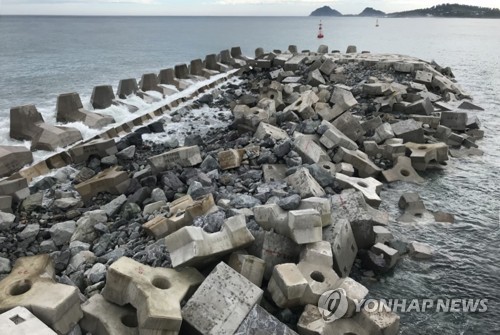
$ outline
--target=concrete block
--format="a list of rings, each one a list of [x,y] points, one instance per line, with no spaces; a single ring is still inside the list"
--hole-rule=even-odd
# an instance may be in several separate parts
[[[263,295],[263,291],[223,262],[221,262],[213,270],[182,309],[182,315],[186,323],[197,333],[208,335],[226,335],[234,334],[239,327],[256,304],[258,304]]]
[[[57,114],[56,118],[57,122],[61,122],[65,123],[70,122],[82,122],[90,128],[101,128],[115,122],[115,121],[112,117],[90,112],[84,109],[78,93],[68,93],[59,95],[57,101]]]
[[[1,314],[0,315],[0,334],[21,335],[27,334],[48,335],[58,335],[56,333],[36,317],[27,309],[23,307],[16,307]]]
[[[293,146],[295,150],[301,157],[304,163],[308,163],[311,164],[326,161],[326,162],[330,161],[328,154],[322,149],[320,145],[316,144],[316,142],[309,137],[299,133],[294,139]]]
[[[416,259],[428,259],[432,258],[433,254],[433,251],[431,247],[427,244],[419,242],[414,241],[409,243],[408,247],[410,256]]]
[[[412,119],[407,119],[409,120],[400,121],[391,125],[393,131],[395,136],[399,138],[403,139],[404,142],[409,142],[424,143],[424,130],[422,127],[422,122],[419,122]]]
[[[417,70],[415,73],[415,82],[426,85],[430,85],[429,86],[432,84],[433,74],[433,73],[427,71],[423,71]]]
[[[181,265],[185,266],[202,262],[208,262],[219,256],[229,253],[237,249],[246,247],[254,241],[254,238],[246,226],[246,220],[244,215],[238,215],[225,220],[220,232],[209,234],[205,232],[199,227],[184,227],[165,238],[165,243],[170,254],[173,267],[177,267]]]
[[[119,81],[119,83],[117,91],[117,96],[122,99],[126,99],[129,95],[136,94],[138,90],[138,86],[137,82],[135,78],[130,78],[128,79],[124,79]]]
[[[381,96],[385,95],[389,92],[390,92],[391,88],[390,84],[386,83],[371,83],[367,84],[363,84],[362,89],[364,94],[370,96]]]
[[[348,220],[346,218],[332,222],[330,226],[323,228],[323,240],[329,242],[331,246],[333,261],[333,268],[339,277],[347,277],[349,274],[354,263],[358,250],[351,226]]]
[[[327,198],[311,197],[310,198],[302,199],[298,208],[299,210],[306,209],[313,209],[319,212],[321,217],[322,227],[327,226],[331,224],[331,209],[329,200]]]
[[[138,328],[150,332],[154,330],[173,333],[180,330],[182,319],[180,303],[199,285],[203,282],[203,276],[194,268],[185,268],[178,270],[163,268],[153,268],[135,261],[131,258],[121,257],[109,267],[106,278],[106,285],[101,293],[105,299],[120,306],[130,304],[137,309]]]
[[[412,151],[410,157],[412,162],[412,166],[418,171],[424,171],[429,168],[434,168],[442,166],[448,158],[448,146],[444,143],[440,142],[432,144],[422,144],[409,142],[405,144],[406,148]]]
[[[255,53],[254,54],[256,59],[262,57],[265,53],[264,49],[261,47],[259,47],[255,49]]]
[[[295,55],[287,60],[284,65],[283,67],[285,71],[295,71],[299,69],[300,64],[302,64],[306,61],[307,57],[308,56],[302,55]]]
[[[295,263],[298,259],[300,248],[297,244],[290,239],[280,234],[270,231],[261,230],[252,232],[255,238],[255,242],[246,249],[250,252],[249,253],[265,261],[265,267],[264,278],[268,280],[270,278],[275,265],[286,263]]]
[[[113,155],[118,152],[115,141],[112,139],[98,139],[80,144],[71,148],[69,152],[74,163],[79,163],[86,162],[90,157],[95,156],[101,158]]]
[[[412,63],[401,61],[399,62],[395,62],[393,65],[395,71],[398,72],[406,73],[410,73],[414,71],[414,64]]]
[[[281,335],[297,335],[297,333],[293,331],[259,305],[257,303],[248,314],[234,334],[235,335],[262,335],[266,334]]]
[[[332,125],[323,135],[320,139],[321,144],[323,144],[327,149],[331,149],[335,148],[339,146],[352,150],[358,150],[358,145],[339,130],[334,126]]]
[[[465,112],[460,112],[442,111],[441,113],[441,117],[440,121],[441,125],[449,128],[453,130],[461,131],[465,131],[467,127],[468,121],[468,114]]]
[[[90,179],[75,186],[76,191],[79,193],[85,203],[90,200],[99,193],[106,192],[117,195],[123,194],[129,186],[130,180],[127,172],[118,170],[122,167],[116,166],[101,172]]]
[[[289,138],[287,132],[279,128],[269,124],[265,122],[260,122],[260,123],[254,135],[255,138],[262,140],[267,137],[273,138],[277,141]]]
[[[320,85],[325,85],[326,83],[321,72],[320,73],[319,69],[312,70],[314,71],[309,72],[307,79],[307,84],[311,86],[316,87]]]
[[[353,176],[355,171],[354,172],[354,167],[349,163],[342,162],[340,163],[335,164],[335,172],[337,173],[341,173],[348,176]]]
[[[346,54],[354,53],[357,53],[357,47],[354,45],[350,45],[347,47]]]
[[[234,123],[240,131],[244,132],[248,131],[255,132],[260,123],[262,122],[271,123],[271,116],[268,110],[256,107],[250,108],[245,105],[236,105],[233,109]]]
[[[156,91],[161,92],[161,90],[158,86],[160,82],[159,81],[158,76],[154,73],[148,73],[142,75],[139,85],[140,89],[144,92],[149,91]]]
[[[229,266],[249,280],[258,287],[261,287],[264,274],[266,266],[264,260],[252,255],[243,254],[236,252],[231,254],[228,263]]]
[[[119,306],[105,300],[103,296],[99,294],[95,294],[86,301],[82,306],[84,316],[80,323],[81,328],[86,332],[88,332],[94,335],[139,335],[137,312],[133,307],[127,306]]]
[[[412,103],[405,108],[404,111],[407,114],[428,115],[430,115],[434,112],[434,108],[430,99],[429,98],[425,98]]]
[[[17,172],[26,165],[33,163],[33,156],[30,150],[23,146],[0,146],[0,178],[2,177],[9,176],[14,173]]]
[[[419,115],[411,114],[413,115],[409,115],[409,117],[417,121],[422,122],[423,125],[426,125],[433,129],[437,129],[440,123],[441,117],[439,116],[435,116]]]
[[[329,58],[325,60],[319,69],[322,73],[328,76],[330,76],[334,71],[336,67],[336,65],[334,61],[331,59]]]
[[[396,163],[393,168],[383,171],[382,173],[386,181],[390,183],[396,181],[401,181],[410,182],[418,184],[424,183],[425,181],[415,170],[412,165],[412,161],[409,157],[403,156],[398,156],[395,161]]]
[[[332,124],[344,134],[349,138],[354,141],[358,141],[365,133],[365,132],[360,123],[358,119],[353,116],[350,112],[345,112],[333,121]]]
[[[392,233],[385,227],[381,226],[374,226],[373,229],[375,236],[375,243],[385,243],[390,241],[394,238]]]
[[[353,316],[356,312],[356,308],[359,303],[365,299],[369,292],[367,288],[361,284],[349,277],[345,278],[341,278],[337,284],[339,289],[343,289],[347,300],[348,306],[346,314],[344,317],[348,318]]]
[[[358,249],[369,249],[374,243],[375,235],[374,237],[373,226],[379,225],[386,226],[389,220],[387,213],[375,209],[369,205],[367,203],[362,193],[356,190],[344,190],[341,194],[335,195],[331,197],[332,209],[332,221],[335,222],[345,220],[349,220]]]
[[[209,54],[211,55],[206,55],[204,63],[205,63],[205,67],[209,70],[220,71],[220,68],[217,62],[217,55],[213,54]]]
[[[400,257],[398,251],[382,243],[378,242],[371,249],[371,251],[378,255],[383,255],[384,261],[385,259],[387,269],[390,269],[394,267],[397,263]]]
[[[95,109],[104,109],[110,107],[115,97],[113,90],[111,85],[103,85],[99,86],[94,86],[90,102]]]
[[[383,301],[374,301],[370,303],[369,308],[365,307],[355,316],[355,320],[370,334],[396,335],[399,334],[400,316],[393,312],[391,312],[387,306],[380,306],[380,304],[385,305]]]
[[[221,170],[226,170],[236,168],[240,166],[241,165],[244,153],[244,150],[228,149],[230,150],[220,151],[218,154],[218,160]]]
[[[351,177],[338,173],[336,175],[336,179],[342,189],[353,188],[361,192],[365,198],[368,204],[377,208],[381,202],[379,195],[383,184],[377,180],[372,177],[365,178],[361,178]]]
[[[266,183],[283,180],[286,179],[286,175],[287,167],[285,164],[263,164],[262,167],[263,174],[264,180]]]
[[[281,308],[285,308],[298,306],[301,304],[301,300],[308,286],[308,282],[304,277],[302,273],[298,268],[296,264],[290,263],[285,264],[280,264],[275,266],[267,288],[275,304]]]
[[[190,146],[188,147],[182,147],[169,151],[165,153],[148,158],[148,163],[151,167],[153,173],[157,173],[172,168],[177,165],[183,167],[191,167],[199,164],[202,162],[200,150],[198,146]]]
[[[325,311],[321,312],[318,306],[310,304],[305,306],[304,310],[299,319],[297,326],[299,334],[304,335],[344,335],[348,334],[365,335],[373,334],[365,330],[363,326],[358,322],[352,318],[343,318],[330,322],[325,322],[323,314],[324,316]],[[381,333],[372,333],[378,335]]]
[[[371,161],[368,156],[363,152],[359,150],[350,150],[342,147],[341,146],[335,155],[333,160],[337,163],[344,162],[352,164],[354,168],[358,171],[358,175],[362,178],[371,177],[376,177],[382,170]]]
[[[287,181],[290,186],[297,192],[299,193],[302,198],[315,197],[320,197],[325,195],[325,191],[312,176],[307,168],[302,167],[293,174],[287,177]]]
[[[26,198],[30,195],[30,191],[28,187],[28,182],[26,178],[18,178],[14,179],[7,179],[0,181],[0,195],[5,196],[10,196],[14,202],[20,202]]]
[[[49,255],[45,254],[35,256],[18,258],[10,274],[0,282],[0,312],[4,312],[18,306],[25,307],[43,322],[59,333],[66,334],[76,325],[83,315],[80,305],[77,287],[55,283],[55,271]]]
[[[337,87],[335,87],[331,97],[330,102],[344,111],[346,111],[351,108],[357,105],[358,103],[357,101],[349,90],[344,89]]]
[[[19,140],[32,140],[32,150],[42,150],[53,151],[59,147],[65,147],[78,141],[82,140],[82,136],[78,130],[74,128],[53,126],[45,123],[41,114],[39,113],[34,105],[18,106],[10,109],[10,137]]]
[[[469,110],[473,110],[484,111],[484,108],[480,107],[481,106],[476,105],[469,101],[464,101],[457,107],[460,109]]]
[[[293,112],[298,114],[304,120],[312,118],[316,115],[313,105],[319,101],[318,97],[313,91],[309,90],[304,92],[299,96],[301,97],[284,109],[284,112]]]
[[[2,196],[4,195],[0,196],[0,212],[8,213],[12,213],[12,196]]]
[[[179,65],[175,65],[174,69],[175,73],[175,77],[179,79],[188,79],[189,77],[189,72],[188,68],[186,64],[177,64]]]
[[[375,129],[375,133],[373,137],[373,140],[378,144],[379,144],[385,141],[394,137],[395,136],[391,126],[389,123],[383,123]]]
[[[159,84],[169,85],[173,85],[179,88],[179,81],[175,78],[175,74],[174,69],[170,68],[166,68],[168,69],[163,69],[159,71],[158,78]]]

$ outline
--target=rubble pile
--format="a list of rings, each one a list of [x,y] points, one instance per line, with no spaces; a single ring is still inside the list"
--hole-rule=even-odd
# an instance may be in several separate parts
[[[168,88],[185,89],[192,75],[206,77],[238,68],[239,84],[226,83],[197,97],[191,104],[166,110],[170,116],[141,127],[117,140],[103,137],[74,145],[67,153],[67,161],[71,163],[31,182],[18,173],[0,182],[0,313],[0,330],[14,334],[37,328],[40,334],[380,334],[398,334],[399,316],[385,308],[356,310],[356,302],[370,295],[361,280],[391,271],[406,253],[418,260],[432,258],[432,247],[415,241],[407,243],[395,240],[389,228],[389,214],[379,209],[383,185],[398,181],[424,184],[428,169],[445,169],[450,156],[481,154],[476,143],[483,135],[469,96],[450,77],[451,70],[410,57],[364,53],[321,53],[329,49],[322,45],[317,52],[299,52],[292,45],[287,52],[256,50],[255,59],[244,57],[238,47],[160,72],[160,76],[145,74],[139,84],[134,80],[121,80],[117,97],[136,93],[147,100],[155,95],[144,93],[153,89],[165,93]],[[190,112],[206,104],[223,124],[203,133],[193,125],[183,138],[174,132],[162,144],[144,141],[143,134],[163,133],[165,124],[196,121]],[[454,222],[451,214],[428,211],[416,192],[402,195],[399,205],[404,211],[398,222],[410,223],[428,220]],[[62,96],[57,104],[59,117],[86,119],[95,127],[111,121],[83,110],[77,93]],[[323,293],[341,288],[349,307],[341,318],[330,323],[323,315],[320,300]],[[33,105],[15,109],[32,120],[32,126],[18,136],[36,139],[39,133],[61,131],[45,125]],[[107,85],[96,88],[92,98],[95,107],[106,108],[116,97]],[[31,160],[30,152],[21,155],[10,149],[2,149],[13,160],[0,163],[1,174],[24,165],[19,159]],[[65,144],[79,140],[77,133],[70,137],[59,137]],[[124,124],[116,134],[135,128]],[[230,119],[222,111],[232,110]]]

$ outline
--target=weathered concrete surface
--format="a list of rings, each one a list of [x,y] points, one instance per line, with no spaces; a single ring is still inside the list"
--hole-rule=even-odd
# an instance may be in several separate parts
[[[229,253],[239,248],[244,248],[253,242],[254,238],[246,226],[246,220],[244,215],[239,215],[227,219],[219,232],[210,234],[204,232],[202,228],[189,226],[190,227],[184,227],[165,238],[165,244],[169,250],[173,267],[177,267],[181,265],[185,266],[202,262],[208,262],[219,256]]]
[[[400,121],[391,125],[393,131],[396,137],[403,139],[404,143],[409,142],[424,143],[424,131],[422,127],[422,122],[419,122],[412,119],[407,119],[409,120]]]
[[[221,261],[204,281],[182,309],[182,315],[189,328],[198,333],[208,335],[227,335],[234,334],[243,322],[254,306],[260,302],[263,292],[260,288],[256,286],[243,276]]]
[[[279,335],[297,335],[297,333],[292,330],[285,325],[259,305],[257,303],[250,311],[247,316],[240,325],[234,334],[235,335],[262,335],[266,334]]]
[[[386,181],[390,183],[396,181],[402,181],[415,183],[420,184],[426,182],[415,170],[412,165],[412,162],[410,158],[405,156],[400,156],[396,158],[396,163],[392,169],[386,170],[382,172],[383,175]]]
[[[372,162],[366,154],[360,150],[350,150],[343,147],[340,147],[335,155],[333,160],[337,163],[343,162],[350,163],[357,170],[359,177],[363,178],[370,177],[376,177],[382,170]]]
[[[33,156],[31,152],[26,147],[22,146],[0,146],[0,177],[8,176],[15,172],[19,170],[24,166],[33,162]]]
[[[19,335],[37,334],[38,335],[58,335],[56,333],[36,317],[27,309],[23,307],[16,307],[1,314],[0,315],[0,334]]]
[[[333,261],[333,268],[337,273],[339,277],[347,277],[349,274],[354,263],[358,249],[353,233],[350,222],[346,219],[333,221],[333,224],[327,227],[323,228],[323,240],[329,242],[331,246]]]
[[[99,294],[95,294],[81,306],[85,317],[79,322],[82,329],[95,335],[139,335],[137,312],[134,307],[126,306],[119,306],[105,300],[103,296]]]
[[[32,140],[31,150],[42,150],[53,151],[60,147],[65,147],[83,139],[81,133],[75,128],[53,126],[45,123],[41,114],[39,113],[34,105],[27,105],[11,108],[10,113],[10,137],[19,140]]]
[[[14,202],[19,202],[23,200],[29,196],[30,192],[28,188],[28,182],[26,178],[17,178],[13,179],[7,179],[0,181],[0,195],[5,196],[11,197]]]
[[[191,167],[201,163],[202,161],[199,146],[191,146],[189,147],[183,147],[169,151],[165,153],[159,155],[153,156],[148,158],[148,164],[150,165],[153,172],[160,172],[171,168],[177,165],[184,167]]]
[[[376,208],[381,204],[381,200],[379,195],[381,191],[382,183],[372,177],[364,178],[349,177],[340,173],[335,173],[336,180],[343,189],[353,188],[361,192],[365,198],[367,203]]]
[[[325,191],[312,176],[307,168],[301,168],[296,172],[288,177],[287,180],[293,189],[298,192],[302,198],[313,197],[320,197],[325,195]]]
[[[424,171],[429,168],[439,168],[443,166],[448,159],[448,146],[444,143],[440,142],[431,144],[430,143],[426,144],[413,143],[405,143],[406,148],[408,148],[411,152],[410,159],[411,157],[412,165],[417,171]]]
[[[242,162],[244,153],[244,150],[229,149],[229,150],[220,151],[217,156],[217,157],[221,170],[226,170],[236,168],[240,166]]]
[[[105,109],[111,106],[115,97],[113,90],[111,85],[100,85],[93,88],[92,96],[91,97],[90,102],[95,109]]]
[[[290,263],[275,265],[275,267],[267,288],[275,304],[281,308],[285,308],[299,306],[302,297],[305,293],[308,283],[299,269],[296,264]]]
[[[119,80],[119,84],[117,90],[117,96],[122,99],[124,99],[133,94],[136,94],[138,90],[138,86],[137,82],[135,78],[131,78],[127,79]]]
[[[121,306],[129,303],[137,309],[137,319],[139,329],[150,330],[176,332],[180,330],[182,319],[180,302],[194,289],[203,282],[203,277],[196,269],[188,268],[177,270],[162,268],[153,268],[126,257],[121,257],[109,267],[106,278],[106,285],[101,293],[105,299]]]
[[[81,195],[83,201],[88,201],[99,193],[106,192],[117,195],[124,193],[130,182],[130,181],[127,171],[121,171],[119,165],[105,170],[90,179],[75,186],[76,191]]]
[[[38,318],[57,332],[65,334],[71,330],[83,316],[78,295],[78,289],[72,286],[55,283],[55,273],[53,265],[49,255],[43,254],[35,256],[18,258],[12,270],[11,274],[0,282],[0,312],[4,312],[18,306],[24,307],[31,311]]]
[[[86,162],[90,156],[96,156],[101,158],[113,155],[118,152],[115,141],[112,139],[96,139],[91,141],[80,144],[70,149],[69,152],[74,163],[79,163]]]
[[[261,287],[264,274],[265,270],[265,261],[253,255],[249,255],[238,252],[233,252],[229,258],[228,265],[249,280],[254,284],[259,287]]]
[[[90,128],[101,128],[115,122],[115,121],[112,117],[90,112],[84,109],[78,93],[68,93],[59,95],[57,102],[57,116],[56,118],[57,122],[82,122]]]

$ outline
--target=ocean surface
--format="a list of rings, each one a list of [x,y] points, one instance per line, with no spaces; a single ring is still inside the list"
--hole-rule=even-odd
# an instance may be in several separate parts
[[[436,250],[433,261],[415,261],[405,257],[393,272],[375,282],[363,282],[370,290],[370,297],[390,299],[488,298],[488,311],[484,313],[461,313],[412,312],[401,314],[402,334],[500,334],[500,71],[500,20],[474,19],[379,19],[380,27],[375,28],[375,18],[323,18],[325,38],[319,42],[316,38],[318,19],[307,17],[24,17],[0,17],[0,144],[21,144],[8,138],[9,111],[12,106],[35,104],[48,123],[55,123],[55,105],[58,94],[77,91],[88,108],[93,86],[111,83],[115,90],[119,80],[166,68],[235,46],[240,46],[245,54],[252,56],[256,47],[285,50],[289,44],[295,44],[300,49],[316,50],[319,44],[327,44],[330,48],[344,51],[351,44],[357,45],[359,51],[368,50],[374,53],[396,53],[410,55],[451,67],[458,81],[486,111],[477,113],[487,136],[479,144],[485,156],[451,160],[446,171],[429,173],[425,185],[395,183],[385,188],[382,195],[384,208],[389,211],[393,219],[390,228],[398,238],[428,243]],[[418,191],[430,209],[454,213],[457,221],[453,224],[434,224],[402,225],[393,220],[400,215],[396,202],[404,191]],[[130,117],[124,110],[111,108],[105,111],[121,121]],[[93,133],[83,125],[76,125],[88,137]],[[145,108],[149,107],[137,99],[134,103]]]

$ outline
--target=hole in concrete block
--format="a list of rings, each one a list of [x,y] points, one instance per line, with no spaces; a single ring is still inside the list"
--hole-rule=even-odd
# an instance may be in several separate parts
[[[258,115],[259,113],[259,111],[257,110],[253,112],[254,115]]]
[[[427,146],[419,146],[418,149],[421,150],[426,150],[427,148]]]
[[[270,97],[270,99],[274,99],[275,98],[274,94],[271,94]]]
[[[21,295],[27,292],[31,289],[32,285],[31,281],[27,280],[22,280],[18,281],[10,288],[9,293],[12,296],[16,296]]]
[[[346,332],[348,333],[343,333],[343,335],[358,335],[358,334],[351,332]]]
[[[16,315],[9,318],[15,325],[16,325],[20,324],[26,320],[24,319],[20,316],[18,315]]]
[[[369,186],[367,184],[361,181],[357,182],[358,185],[364,188],[366,188]]]
[[[122,316],[120,320],[121,320],[122,324],[129,328],[136,328],[138,327],[138,323],[137,316],[133,314],[128,314],[123,316]]]
[[[328,170],[332,169],[330,167],[330,166],[325,164],[324,166],[323,164],[323,168],[327,169]]]
[[[405,177],[407,177],[411,174],[410,173],[408,170],[404,169],[401,169],[403,170],[400,170],[400,174]]]
[[[169,283],[168,279],[160,277],[159,277],[152,279],[152,284],[157,288],[164,290],[169,289],[171,286],[170,281]]]
[[[421,213],[415,213],[414,216],[420,218],[424,215]]]
[[[311,279],[318,282],[324,282],[325,278],[323,274],[322,273],[318,271],[315,271],[310,274]]]
[[[355,248],[356,249],[353,243],[351,246],[352,253],[353,252],[355,252]]]

